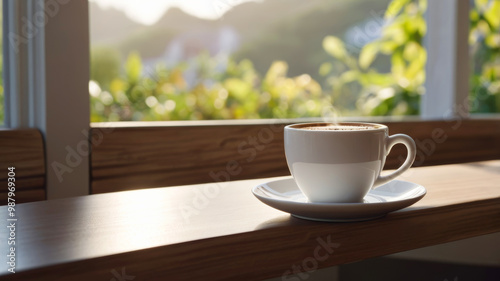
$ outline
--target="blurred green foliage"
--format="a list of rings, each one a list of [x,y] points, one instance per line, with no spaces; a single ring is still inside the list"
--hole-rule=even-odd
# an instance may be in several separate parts
[[[471,90],[470,96],[471,100],[471,105],[470,110],[474,113],[487,113],[500,112],[500,1],[474,0],[474,8],[470,13],[470,19],[471,23],[469,40],[472,56],[472,73],[470,78]]]
[[[121,59],[120,54],[116,49],[107,47],[96,46],[92,48],[92,53],[90,61],[91,68],[90,79],[100,84],[102,87],[107,88],[110,86],[109,83],[111,81],[116,77],[120,77],[120,70],[122,58]]]
[[[321,45],[328,59],[317,66],[319,73],[288,76],[288,62],[281,60],[273,61],[265,72],[260,73],[250,60],[229,58],[225,61],[202,52],[195,60],[168,67],[164,65],[146,66],[138,54],[131,51],[124,64],[118,52],[114,49],[102,46],[91,48],[91,81],[89,85],[91,104],[91,121],[139,121],[261,118],[287,118],[325,116],[325,109],[331,110],[332,106],[343,116],[356,115],[418,115],[421,96],[424,92],[426,52],[421,43],[426,33],[424,14],[427,8],[427,0],[392,0],[384,14],[384,24],[379,38],[368,43],[359,50],[334,36],[326,36]],[[472,113],[485,113],[500,112],[500,0],[475,0],[470,11],[470,34],[469,39],[471,55],[470,97]],[[0,79],[0,120],[3,120],[3,84]],[[378,62],[386,62],[390,67],[384,70]]]
[[[324,62],[320,68],[320,73],[328,77],[328,82],[331,87],[331,94],[338,108],[348,109],[359,115],[417,115],[419,111],[420,96],[424,93],[426,51],[422,45],[422,40],[426,32],[426,24],[423,16],[427,6],[427,0],[393,0],[385,12],[384,19],[387,23],[383,26],[381,37],[363,46],[358,56],[352,55],[348,47],[339,38],[331,36],[326,37],[323,42],[324,49],[333,57],[332,61]],[[384,56],[390,59],[391,65],[390,71],[386,72],[380,71],[372,66],[378,56]]]
[[[148,75],[141,75],[145,71],[138,53],[131,53],[125,63],[124,75],[101,83],[109,84],[109,88],[103,90],[97,82],[91,81],[89,88],[91,95],[91,121],[128,121],[223,119],[258,118],[293,118],[321,115],[322,105],[331,103],[328,96],[324,95],[320,85],[307,74],[295,77],[287,77],[287,63],[280,61],[275,61],[263,77],[258,74],[249,60],[236,61],[229,59],[224,71],[217,71],[217,61],[206,54],[201,54],[189,69],[195,72],[196,81],[189,87],[185,77],[188,66],[186,62],[170,68],[158,64]]]
[[[323,41],[323,49],[332,58],[319,66],[319,72],[327,83],[319,83],[306,74],[293,77],[287,77],[288,64],[284,61],[274,61],[264,75],[257,73],[251,61],[244,59],[238,62],[230,58],[224,71],[217,71],[217,61],[206,54],[199,55],[195,65],[186,63],[169,68],[158,64],[151,73],[145,73],[138,55],[132,53],[128,58],[123,71],[123,75],[108,82],[96,80],[100,86],[110,84],[99,92],[94,91],[92,97],[92,121],[143,120],[184,120],[207,119],[262,118],[284,118],[324,116],[325,110],[333,107],[343,115],[414,115],[419,113],[420,97],[424,91],[426,52],[422,45],[422,39],[426,31],[426,25],[423,15],[426,9],[427,0],[392,0],[384,16],[385,24],[380,38],[367,44],[362,48],[358,57],[338,38],[328,35]],[[385,56],[391,65],[390,72],[383,72],[372,66],[377,57]],[[193,72],[194,66],[196,81],[188,83],[185,79],[187,70]],[[93,68],[98,68],[100,62],[96,59]]]
[[[424,92],[426,52],[422,45],[422,40],[426,32],[426,26],[424,15],[428,0],[392,0],[385,14],[385,20],[389,21],[383,28],[382,37],[366,45],[362,49],[358,58],[349,55],[342,41],[334,37],[326,37],[323,43],[325,49],[336,61],[326,62],[320,68],[320,73],[329,74],[329,82],[332,86],[332,99],[338,103],[344,101],[351,104],[356,103],[356,108],[361,115],[414,115],[419,113],[420,97]],[[471,4],[470,17],[470,27],[469,40],[472,69],[470,77],[470,113],[500,113],[500,0],[476,0]],[[380,55],[389,57],[391,62],[391,71],[386,73],[378,71],[372,67],[375,58]],[[341,104],[336,108],[349,108],[349,104]],[[361,93],[357,97],[356,92]]]

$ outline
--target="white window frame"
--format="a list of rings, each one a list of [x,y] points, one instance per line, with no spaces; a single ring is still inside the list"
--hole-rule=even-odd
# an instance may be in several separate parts
[[[426,13],[427,31],[424,43],[427,51],[426,76],[425,88],[426,92],[421,99],[421,116],[423,120],[463,118],[469,117],[469,47],[468,40],[470,23],[469,16],[470,7],[469,1],[457,0],[441,0],[437,1],[429,0]]]
[[[89,194],[89,151],[82,148],[82,141],[88,143],[88,132],[90,125],[90,110],[88,89],[89,73],[89,20],[87,0],[26,0],[20,1],[4,0],[4,58],[6,127],[11,128],[21,128],[30,127],[40,129],[45,138],[47,176],[46,187],[48,199],[68,197]],[[426,88],[427,92],[422,100],[421,118],[425,120],[451,118],[466,118],[468,114],[467,105],[469,86],[468,52],[469,2],[460,0],[428,1],[426,47],[428,52]],[[38,34],[30,39],[16,51],[11,44],[7,44],[9,34],[22,34],[23,20],[34,21],[36,13],[43,12],[43,6],[59,4],[59,11],[50,13],[45,10],[46,24],[38,26]],[[63,173],[63,181],[54,167],[55,163],[60,163],[72,171]]]
[[[43,133],[46,155],[46,190],[48,199],[62,198],[89,194],[89,157],[88,134],[90,127],[90,109],[88,92],[89,70],[89,49],[88,2],[80,0],[25,0],[21,1],[3,0],[4,13],[3,40],[4,40],[5,124],[6,128],[37,128]]]

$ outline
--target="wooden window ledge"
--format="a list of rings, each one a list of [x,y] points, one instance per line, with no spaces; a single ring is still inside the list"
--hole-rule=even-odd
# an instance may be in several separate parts
[[[415,168],[407,172],[401,179],[421,184],[427,188],[427,195],[411,207],[389,214],[383,218],[365,222],[345,223],[323,223],[301,220],[262,204],[251,193],[251,187],[269,179],[248,180],[223,183],[224,188],[205,201],[200,195],[210,184],[182,186],[102,194],[74,198],[22,204],[16,206],[16,273],[11,275],[3,265],[0,280],[109,280],[119,275],[136,276],[138,280],[258,280],[282,275],[315,254],[319,239],[338,245],[326,258],[318,262],[318,268],[331,266],[472,237],[500,231],[500,160],[483,162]],[[9,236],[7,227],[0,227],[1,238]],[[8,251],[6,240],[1,242],[2,254]],[[4,215],[8,211],[4,205],[1,210]]]

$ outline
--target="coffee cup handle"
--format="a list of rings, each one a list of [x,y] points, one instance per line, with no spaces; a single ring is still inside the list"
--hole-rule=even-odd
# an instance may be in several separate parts
[[[386,156],[389,154],[393,146],[400,143],[405,145],[408,151],[407,156],[405,161],[397,170],[392,173],[388,175],[383,176],[381,175],[376,179],[373,187],[379,186],[392,180],[399,176],[403,173],[410,168],[414,161],[416,156],[416,147],[415,143],[413,139],[407,135],[403,134],[394,134],[396,135],[389,136],[386,140]]]

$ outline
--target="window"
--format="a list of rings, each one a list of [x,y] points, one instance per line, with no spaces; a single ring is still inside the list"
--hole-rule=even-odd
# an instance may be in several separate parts
[[[403,1],[398,0],[358,1],[297,0],[233,1],[192,1],[185,5],[174,1],[155,1],[147,9],[141,1],[90,0],[91,52],[91,80],[89,86],[91,97],[91,121],[126,121],[282,118],[319,117],[331,114],[347,116],[400,115],[418,115],[420,111],[420,98],[424,92],[426,52],[422,40],[426,31],[425,17],[427,0]]]

